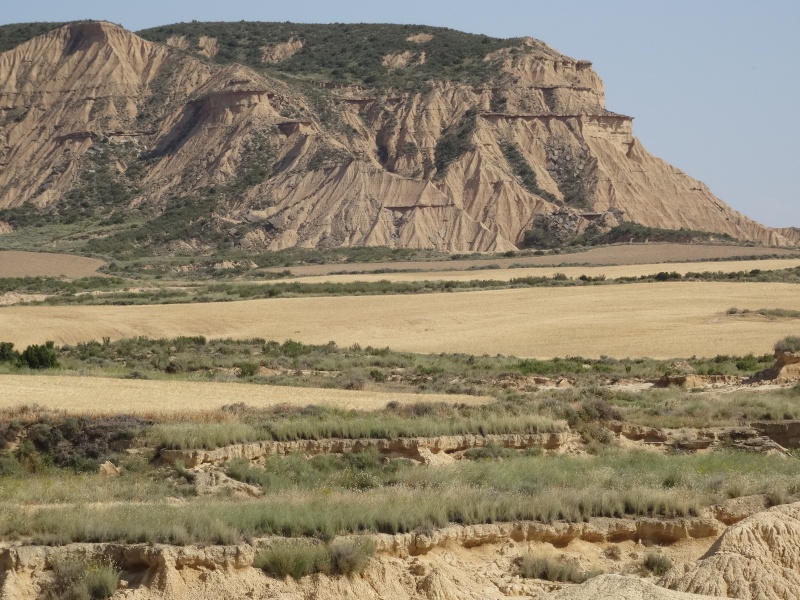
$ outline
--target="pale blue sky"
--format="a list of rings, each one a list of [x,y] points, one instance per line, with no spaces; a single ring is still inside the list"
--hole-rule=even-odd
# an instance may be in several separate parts
[[[608,109],[635,116],[634,131],[650,151],[709,185],[720,198],[744,213],[771,226],[800,226],[800,188],[796,183],[800,164],[800,125],[796,114],[800,92],[800,0],[674,0],[658,2],[647,0],[488,0],[404,0],[394,3],[338,0],[297,0],[276,2],[268,0],[196,0],[190,1],[30,0],[24,3],[5,0],[0,23],[31,21],[60,21],[86,18],[111,20],[133,30],[181,21],[248,20],[314,22],[378,22],[428,24],[499,37],[532,36],[575,58],[591,60],[606,85]]]

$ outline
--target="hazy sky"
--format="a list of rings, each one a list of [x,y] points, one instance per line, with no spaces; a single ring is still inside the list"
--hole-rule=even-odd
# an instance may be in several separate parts
[[[800,0],[674,0],[657,2],[648,0],[487,0],[403,0],[395,3],[355,0],[297,0],[276,2],[269,0],[199,0],[187,1],[31,0],[24,2],[3,1],[0,23],[32,21],[62,21],[88,18],[110,20],[133,30],[181,21],[217,21],[376,22],[428,24],[499,37],[533,36],[568,55],[591,61],[605,83],[608,109],[635,117],[634,132],[649,150],[689,174],[707,183],[715,194],[740,211],[770,226],[800,226],[800,193],[795,169],[800,170],[800,125],[795,111],[800,105]]]

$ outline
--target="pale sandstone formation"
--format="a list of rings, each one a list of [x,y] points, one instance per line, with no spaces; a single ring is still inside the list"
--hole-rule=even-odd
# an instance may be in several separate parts
[[[373,536],[378,551],[363,574],[347,577],[309,576],[298,581],[273,579],[251,565],[257,552],[279,540],[269,537],[237,546],[178,547],[156,544],[73,544],[61,547],[17,546],[0,548],[0,597],[18,600],[36,600],[52,579],[52,563],[63,558],[112,562],[123,571],[119,597],[134,600],[232,600],[241,598],[286,600],[356,598],[371,600],[476,600],[524,597],[546,600],[620,599],[625,600],[684,600],[726,597],[787,600],[797,588],[800,557],[796,536],[800,529],[800,504],[779,507],[760,513],[765,497],[755,496],[725,502],[704,517],[669,519],[644,518],[634,519],[595,518],[583,523],[555,523],[523,522],[468,526],[452,525],[428,532]],[[655,545],[674,562],[689,560],[688,565],[676,567],[657,585],[631,576],[601,575],[580,586],[521,579],[515,568],[517,558],[531,552],[578,565],[580,569],[631,572],[637,569],[649,545]],[[712,513],[741,523],[728,528],[704,556],[710,540],[718,537],[725,526]],[[605,550],[613,544],[618,558],[609,559]],[[702,597],[686,591],[710,594]]]
[[[167,38],[166,43],[169,46],[183,50],[189,50],[190,44],[186,37],[182,35],[178,36],[174,35]]]
[[[516,574],[514,560],[532,549],[550,554],[562,560],[577,560],[592,547],[599,561],[601,545],[610,541],[623,546],[631,561],[639,561],[638,540],[647,539],[654,543],[674,545],[695,556],[701,553],[694,548],[706,538],[719,535],[720,523],[706,519],[656,520],[595,519],[588,523],[566,524],[520,523],[464,527],[455,525],[433,532],[374,536],[378,553],[363,574],[349,577],[310,576],[298,581],[273,579],[252,566],[256,551],[275,542],[272,538],[257,541],[255,545],[188,547],[136,544],[73,544],[62,547],[21,546],[0,550],[0,597],[18,600],[35,600],[38,591],[52,580],[51,565],[59,559],[107,560],[120,567],[125,585],[119,596],[133,600],[232,600],[241,598],[266,599],[326,599],[351,598],[405,600],[456,600],[534,596],[562,585],[522,579]]]
[[[632,134],[632,118],[606,111],[602,82],[587,61],[576,61],[531,38],[485,57],[497,74],[485,88],[450,82],[432,82],[424,92],[385,91],[379,95],[356,86],[327,85],[328,112],[322,115],[301,90],[238,65],[220,66],[196,59],[181,49],[189,45],[185,38],[169,38],[169,46],[148,42],[111,23],[74,23],[34,39],[0,55],[0,209],[31,202],[41,206],[58,202],[88,170],[87,156],[126,147],[151,160],[136,186],[142,191],[132,204],[162,206],[171,198],[234,181],[241,171],[265,160],[269,176],[214,214],[218,227],[231,232],[231,242],[243,248],[374,246],[432,248],[448,251],[503,251],[515,249],[532,225],[546,223],[568,239],[594,225],[607,228],[626,220],[656,227],[706,230],[764,244],[783,246],[797,243],[797,234],[768,229],[729,208],[700,183],[649,154]],[[472,118],[475,123],[465,152],[440,173],[433,164],[436,143]],[[503,144],[515,146],[536,175],[537,189],[526,189],[502,151]],[[303,40],[296,38],[262,49],[267,63],[286,59],[302,48]],[[564,205],[564,192],[578,180],[584,205]],[[216,39],[202,38],[198,52],[207,58],[217,51]],[[203,239],[189,241],[186,249],[203,250]],[[117,172],[124,173],[128,163],[118,162]],[[246,225],[246,233],[236,234],[236,225]]]
[[[161,461],[168,464],[179,462],[190,468],[206,465],[219,465],[235,459],[257,461],[273,456],[280,456],[300,453],[307,456],[326,454],[341,454],[374,450],[387,457],[408,459],[423,464],[448,464],[466,450],[494,446],[516,450],[538,448],[556,454],[586,452],[581,436],[573,431],[566,430],[561,432],[533,434],[509,434],[469,435],[382,439],[369,438],[353,439],[333,438],[329,439],[286,441],[263,441],[235,444],[213,449],[160,449],[159,456]],[[631,447],[635,446],[664,451],[702,451],[724,444],[740,449],[788,456],[785,447],[794,448],[800,446],[800,428],[781,423],[772,425],[768,423],[738,427],[662,429],[609,421],[603,425],[618,437],[618,443]]]
[[[729,528],[700,560],[675,569],[665,576],[661,584],[671,589],[745,600],[789,600],[797,598],[800,587],[800,503],[776,507],[754,515]]]
[[[443,436],[433,438],[353,439],[332,439],[285,441],[266,441],[235,444],[212,450],[197,449],[183,450],[161,449],[160,460],[170,464],[179,461],[189,468],[205,464],[216,464],[239,458],[257,460],[268,457],[300,453],[311,456],[321,454],[340,454],[375,449],[384,456],[408,458],[426,464],[446,462],[449,454],[473,448],[479,448],[495,444],[505,448],[524,449],[536,447],[548,450],[561,450],[574,447],[580,441],[580,436],[572,431],[542,434],[515,434]]]
[[[434,36],[432,34],[424,33],[419,33],[407,37],[406,40],[410,42],[421,44],[426,43],[432,40]]]
[[[789,382],[800,381],[800,352],[775,352],[776,363],[768,373],[768,378],[773,379],[780,383],[785,383]]]
[[[603,599],[612,600],[710,600],[713,596],[704,596],[688,593],[678,592],[661,588],[649,582],[633,576],[603,575],[592,579],[580,586],[570,587],[554,593],[539,596],[537,600],[598,600]]]
[[[209,36],[200,36],[198,40],[198,54],[211,58],[215,57],[219,51],[219,44],[217,39]]]
[[[266,63],[277,63],[287,60],[304,47],[304,41],[297,37],[292,37],[285,42],[262,46],[261,51],[262,61]]]
[[[416,66],[425,64],[426,60],[426,52],[416,53],[409,51],[405,51],[401,53],[394,53],[385,55],[383,59],[383,64],[387,69],[392,70],[402,69],[411,66]]]
[[[800,245],[800,227],[790,227],[786,228],[779,228],[775,230],[784,237],[794,242],[796,245]]]

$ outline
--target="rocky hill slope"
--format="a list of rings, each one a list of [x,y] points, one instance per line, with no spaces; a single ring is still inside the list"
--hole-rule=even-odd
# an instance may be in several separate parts
[[[388,246],[463,251],[506,251],[524,243],[554,244],[630,222],[656,228],[698,230],[767,245],[796,245],[797,231],[768,229],[724,205],[705,185],[649,154],[632,134],[632,118],[606,110],[602,82],[587,61],[574,60],[533,39],[499,40],[428,27],[264,24],[185,24],[145,31],[141,37],[107,22],[79,22],[58,27],[18,44],[0,55],[0,231],[66,226],[87,250],[102,252],[184,252],[229,247],[276,250],[291,247]],[[0,35],[0,49],[25,37],[24,30]],[[30,36],[47,28],[29,26]]]

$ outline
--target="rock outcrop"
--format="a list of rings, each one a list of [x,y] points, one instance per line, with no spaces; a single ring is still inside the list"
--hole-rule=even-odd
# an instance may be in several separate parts
[[[652,583],[636,577],[615,575],[603,575],[594,578],[579,586],[571,587],[553,593],[540,596],[538,600],[594,600],[603,599],[626,600],[710,600],[713,596],[703,596],[695,594],[672,591],[657,586]]]
[[[665,576],[662,585],[671,589],[744,600],[788,600],[797,598],[800,587],[800,503],[776,507],[754,515],[727,529],[707,553],[698,561],[673,570]]]
[[[447,461],[451,453],[494,445],[504,448],[519,449],[540,448],[544,450],[562,450],[579,442],[580,436],[573,432],[566,431],[553,433],[533,434],[502,434],[480,435],[442,436],[432,438],[402,438],[384,439],[372,438],[350,439],[333,438],[316,440],[283,441],[264,441],[230,445],[212,450],[200,449],[161,449],[159,458],[166,463],[182,462],[187,468],[206,464],[217,464],[240,458],[251,460],[298,453],[310,456],[322,454],[341,454],[375,449],[383,456],[406,458],[425,464]]]
[[[719,508],[734,521],[752,514],[722,532],[724,525],[712,516],[674,519],[642,518],[634,519],[596,518],[584,523],[554,523],[524,522],[469,526],[451,525],[437,530],[373,536],[376,552],[363,573],[340,578],[319,574],[297,580],[273,578],[253,566],[257,553],[282,539],[265,537],[246,544],[223,546],[174,546],[158,544],[72,544],[65,546],[15,546],[0,548],[0,597],[18,600],[35,600],[53,584],[53,564],[64,560],[111,563],[121,570],[119,596],[133,600],[198,600],[338,598],[409,600],[456,600],[521,597],[549,600],[617,599],[626,600],[698,600],[723,597],[772,600],[795,598],[800,580],[800,552],[796,537],[800,531],[800,504],[781,506],[760,513],[764,497],[749,497]],[[596,576],[580,586],[521,578],[516,565],[519,557],[532,553],[603,570],[630,573],[641,567],[645,546],[656,545],[673,560],[699,560],[676,567],[658,582],[611,574]],[[718,539],[704,556],[699,556],[714,537]],[[616,551],[613,559],[604,551],[612,546]]]
[[[627,221],[660,228],[704,230],[762,244],[781,246],[798,243],[796,232],[768,229],[727,207],[701,183],[649,154],[633,135],[631,118],[605,109],[603,84],[589,62],[570,59],[536,40],[526,39],[486,55],[484,61],[496,75],[481,88],[453,80],[431,81],[422,90],[378,89],[329,84],[318,87],[277,79],[238,64],[218,65],[191,56],[214,57],[220,49],[217,39],[206,35],[190,43],[183,35],[170,37],[165,45],[149,42],[108,22],[74,23],[31,40],[0,55],[0,209],[30,204],[84,214],[87,201],[99,213],[124,215],[131,206],[159,213],[177,198],[205,197],[210,208],[202,227],[180,242],[195,250],[222,243],[254,248],[381,246],[466,251],[503,251],[515,249],[530,228],[545,227],[565,237]],[[425,63],[425,52],[416,48],[431,37],[408,36],[414,50],[386,57],[386,69],[416,68]],[[264,62],[284,61],[303,49],[305,41],[297,37],[261,49]],[[121,206],[91,195],[100,177],[117,181]],[[145,245],[159,242],[144,234],[136,242]]]
[[[775,364],[771,367],[755,374],[751,379],[752,382],[771,381],[781,384],[790,384],[794,382],[800,382],[800,352],[789,352],[780,350],[776,350],[775,355]]]
[[[53,563],[65,560],[105,562],[116,565],[122,572],[121,596],[133,600],[230,600],[244,598],[263,600],[278,598],[352,598],[406,600],[461,600],[535,595],[553,588],[548,582],[523,579],[516,574],[515,559],[528,551],[530,544],[553,551],[571,544],[629,543],[631,548],[641,539],[666,544],[689,543],[719,534],[720,523],[707,519],[657,520],[595,519],[588,523],[558,523],[551,525],[527,522],[464,527],[455,525],[433,532],[374,536],[377,553],[363,574],[346,577],[315,575],[299,580],[272,578],[253,566],[256,553],[277,541],[270,537],[251,544],[206,547],[133,544],[75,544],[59,547],[23,546],[0,549],[0,597],[18,600],[34,600],[51,584]]]

